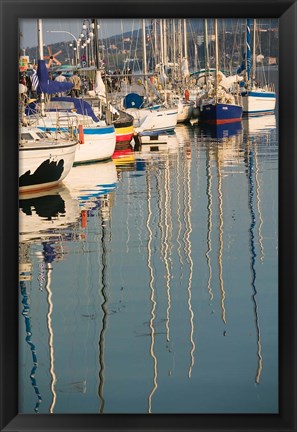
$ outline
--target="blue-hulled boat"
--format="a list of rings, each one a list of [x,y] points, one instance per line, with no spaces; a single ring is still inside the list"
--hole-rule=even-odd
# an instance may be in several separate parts
[[[215,54],[216,62],[215,83],[214,87],[210,85],[208,91],[201,100],[200,105],[200,110],[199,121],[203,123],[216,124],[231,123],[240,121],[242,117],[242,108],[241,99],[235,94],[231,94],[230,91],[225,90],[220,84],[219,64],[218,55],[218,36],[217,19],[215,19]]]
[[[215,103],[209,103],[202,106],[201,104],[199,121],[204,122],[210,124],[220,124],[236,122],[240,122],[242,117],[242,108],[240,105],[214,102]]]

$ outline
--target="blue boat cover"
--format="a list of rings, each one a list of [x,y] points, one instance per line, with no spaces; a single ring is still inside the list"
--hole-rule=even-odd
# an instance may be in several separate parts
[[[52,97],[50,101],[47,102],[45,111],[54,111],[71,112],[74,110],[78,114],[90,116],[96,123],[100,121],[93,111],[89,103],[83,100],[83,99],[67,97]],[[33,115],[39,112],[38,107],[38,103],[34,102],[29,103],[25,108],[25,116]]]
[[[130,94],[126,95],[124,99],[123,104],[126,109],[129,108],[139,108],[142,106],[143,102],[143,97],[136,93],[128,93]]]
[[[62,111],[71,111],[75,109],[77,114],[85,115],[91,117],[95,122],[99,122],[98,118],[95,114],[90,104],[84,100],[79,98],[63,97],[53,97],[50,102],[48,111],[56,111],[60,109]]]
[[[35,101],[25,106],[25,115],[27,116],[34,115],[38,113],[37,107],[37,103]]]
[[[37,89],[38,94],[42,93],[49,94],[64,93],[70,91],[74,84],[70,82],[62,82],[54,81],[49,78],[48,72],[45,61],[43,60],[38,60],[37,76],[39,81]]]

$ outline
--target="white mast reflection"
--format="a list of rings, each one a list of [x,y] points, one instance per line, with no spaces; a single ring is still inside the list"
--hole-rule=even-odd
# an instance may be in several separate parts
[[[258,235],[261,254],[260,260],[263,263],[265,255],[264,252],[264,248],[262,231],[263,221],[260,203],[260,189],[259,176],[258,155],[258,145],[255,141],[255,151],[254,155],[255,159],[255,172],[256,190],[257,206],[259,217]]]
[[[170,319],[171,299],[170,290],[171,275],[170,268],[170,251],[169,242],[172,235],[172,229],[170,229],[170,225],[172,227],[171,219],[170,214],[171,202],[170,198],[169,175],[169,169],[168,160],[166,160],[165,171],[165,206],[164,204],[165,212],[164,223],[165,227],[164,246],[164,261],[166,273],[166,285],[167,299],[166,322],[166,338],[168,343],[170,340],[170,329],[169,325]]]
[[[177,221],[178,225],[177,240],[178,247],[177,248],[177,253],[179,258],[180,266],[180,282],[182,281],[183,275],[183,260],[181,252],[181,249],[182,245],[180,239],[182,230],[181,215],[180,217],[181,209],[181,205],[180,200],[181,190],[180,186],[181,182],[181,177],[180,173],[182,169],[180,165],[180,158],[177,158],[177,172],[176,181],[177,201]]]
[[[207,228],[208,226],[207,235],[207,250],[205,254],[206,255],[209,272],[209,275],[207,285],[208,290],[211,302],[213,299],[213,292],[211,286],[212,274],[212,270],[210,256],[212,249],[211,235],[212,233],[212,195],[211,191],[212,187],[211,161],[209,149],[207,152],[207,156],[206,160],[207,164],[206,168],[207,176],[207,189],[206,193],[208,198],[207,211],[208,211]]]
[[[190,354],[191,360],[188,373],[188,377],[191,378],[192,370],[195,362],[194,351],[195,353],[194,332],[194,314],[192,308],[191,301],[192,299],[191,294],[193,271],[193,264],[191,246],[191,240],[190,238],[192,230],[191,217],[191,175],[191,159],[187,158],[185,162],[186,169],[185,182],[184,205],[185,234],[184,241],[185,245],[184,252],[185,250],[186,259],[189,265],[189,276],[187,289],[188,293],[188,305],[190,317],[190,336],[191,350]]]
[[[100,402],[99,410],[100,414],[104,413],[105,404],[105,400],[103,395],[104,385],[104,380],[105,364],[104,360],[105,348],[105,335],[107,328],[108,304],[108,299],[106,290],[107,286],[107,277],[108,261],[106,241],[107,236],[106,227],[106,222],[104,218],[103,214],[101,214],[101,255],[102,259],[101,264],[101,292],[103,300],[101,307],[103,313],[102,322],[102,326],[99,338],[99,363],[100,367],[99,374],[99,383],[98,394]]]
[[[22,298],[22,302],[23,308],[21,313],[24,318],[26,335],[25,340],[28,345],[29,345],[32,356],[33,366],[30,372],[30,378],[31,384],[33,388],[37,398],[34,409],[35,414],[39,412],[39,407],[42,402],[42,398],[39,389],[36,377],[36,374],[38,367],[37,350],[35,345],[32,340],[31,316],[30,315],[30,298],[26,286],[26,281],[32,281],[32,265],[31,261],[29,257],[29,245],[24,243],[20,243],[19,279],[20,290]]]
[[[148,242],[147,246],[148,252],[147,263],[149,270],[149,284],[151,292],[150,298],[152,306],[151,311],[151,318],[149,323],[151,334],[150,354],[153,360],[153,387],[149,395],[148,404],[148,411],[151,415],[152,411],[152,399],[155,392],[158,386],[157,381],[157,358],[154,352],[155,336],[155,332],[154,325],[156,305],[154,283],[155,278],[152,263],[151,246],[153,235],[150,225],[151,218],[152,214],[151,205],[150,175],[151,173],[146,173],[147,183],[147,199],[148,207],[146,224],[148,235]]]
[[[248,140],[247,147],[247,153],[246,158],[248,178],[248,205],[250,210],[251,220],[249,231],[251,262],[250,269],[251,267],[252,279],[251,284],[253,292],[252,295],[252,300],[254,305],[255,321],[257,337],[257,346],[258,368],[256,374],[255,381],[259,385],[263,367],[262,349],[261,342],[261,337],[258,312],[258,307],[256,299],[257,294],[256,283],[256,271],[255,266],[256,256],[254,237],[254,228],[256,224],[256,220],[253,202],[254,193],[253,172],[253,157],[254,155],[252,150],[250,147],[250,143]]]
[[[219,148],[221,144],[218,143],[218,149],[217,156],[218,154],[217,162],[218,184],[218,193],[219,215],[219,253],[218,257],[219,269],[219,278],[221,294],[221,298],[222,320],[226,324],[225,296],[223,276],[223,264],[222,260],[223,252],[223,206],[222,183],[222,176],[220,163],[219,156]]]
[[[50,364],[51,386],[52,398],[52,402],[49,410],[52,414],[54,411],[57,396],[56,395],[55,387],[57,380],[54,368],[54,353],[53,338],[54,334],[53,333],[52,320],[53,304],[52,299],[51,280],[52,270],[53,268],[51,263],[47,263],[46,266],[47,273],[46,274],[46,280],[45,289],[48,295],[47,297],[48,307],[47,320],[47,324],[49,335],[49,344]]]

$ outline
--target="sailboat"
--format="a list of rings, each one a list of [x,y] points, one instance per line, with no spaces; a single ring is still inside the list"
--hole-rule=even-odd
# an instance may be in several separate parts
[[[56,137],[46,132],[42,132],[37,128],[25,126],[20,128],[19,149],[19,191],[21,194],[26,193],[31,193],[46,190],[56,186],[68,175],[73,165],[76,151],[78,145],[76,139],[68,138],[65,134],[57,133]]]
[[[134,129],[133,125],[134,119],[131,115],[111,105],[108,99],[107,82],[103,81],[101,72],[103,67],[100,64],[98,48],[98,36],[97,34],[93,40],[95,56],[95,66],[89,68],[89,75],[90,81],[94,83],[93,89],[88,91],[88,94],[83,98],[90,103],[95,114],[98,118],[102,118],[104,110],[106,118],[111,117],[110,123],[114,125],[116,134],[116,143],[115,150],[123,150],[132,149],[131,143],[134,133]],[[95,31],[98,31],[97,20],[93,19]],[[82,68],[82,72],[85,73],[86,68]],[[105,71],[102,72],[106,75]]]
[[[39,84],[38,82],[37,93],[41,95],[41,103],[30,107],[27,111],[26,121],[37,126],[40,130],[53,132],[73,130],[82,145],[80,145],[75,154],[74,164],[78,164],[110,159],[114,151],[116,142],[116,135],[114,125],[107,125],[99,120],[92,111],[90,105],[85,102],[80,113],[78,105],[83,103],[82,99],[70,98],[58,98],[45,104],[43,98],[44,94],[51,95],[62,92],[68,92],[74,85],[68,82],[62,83],[50,80],[45,62],[43,58],[42,22],[39,18],[38,23],[39,49],[39,56],[37,73]],[[39,111],[41,112],[41,117]]]
[[[178,107],[170,108],[167,107],[163,104],[146,104],[144,97],[143,97],[136,93],[129,93],[123,100],[124,111],[133,116],[134,120],[134,129],[136,133],[155,132],[159,133],[173,131],[177,125]],[[142,22],[143,57],[143,71],[145,83],[145,87],[147,90],[147,83],[146,79],[148,74],[147,69],[146,42],[145,25],[145,18]]]
[[[240,97],[238,94],[233,95],[229,90],[233,77],[228,79],[226,85],[224,84],[225,78],[222,73],[219,72],[219,63],[218,40],[218,28],[217,19],[215,19],[215,63],[216,68],[215,79],[215,84],[213,87],[209,82],[208,85],[209,88],[205,95],[201,98],[199,103],[200,113],[199,121],[212,124],[217,124],[237,122],[241,121],[242,115],[242,106],[240,102]],[[234,77],[236,83],[237,76]]]
[[[271,85],[269,86],[262,87],[257,84],[255,80],[256,70],[256,19],[254,19],[253,26],[253,49],[252,60],[251,57],[251,20],[247,18],[246,29],[246,55],[245,61],[240,67],[237,72],[239,73],[246,69],[246,81],[241,91],[243,106],[243,113],[248,115],[253,114],[257,114],[274,113],[276,102],[276,94]]]
[[[53,97],[45,104],[44,117],[39,116],[35,117],[39,106],[29,106],[27,110],[27,118],[29,122],[33,123],[41,130],[55,132],[59,130],[67,131],[71,127],[79,139],[80,145],[77,150],[74,161],[74,165],[110,159],[114,151],[116,142],[116,135],[114,125],[108,125],[104,122],[100,121],[94,113],[90,104],[82,99],[67,97]],[[55,86],[56,82],[49,79],[48,72],[44,60],[38,60],[38,66],[37,73],[39,80],[38,93],[44,92],[51,95],[57,93]],[[65,83],[59,83],[60,85]]]
[[[97,49],[95,45],[96,60],[95,58],[96,67],[90,68],[90,73],[89,77],[91,82],[94,82],[94,88],[90,90],[85,98],[91,104],[95,114],[100,118],[103,112],[109,112],[110,122],[114,125],[116,133],[116,143],[115,152],[121,151],[132,150],[131,142],[135,133],[134,126],[138,127],[144,122],[143,127],[139,130],[151,130],[156,122],[155,116],[161,117],[159,113],[157,113],[142,109],[141,112],[139,109],[143,102],[143,98],[137,93],[130,93],[126,95],[123,100],[115,98],[111,103],[109,99],[110,95],[108,92],[109,85],[108,81],[109,77],[99,64]],[[113,79],[121,76],[112,74]],[[146,121],[149,116],[152,121]],[[133,108],[130,113],[129,108]],[[85,72],[85,68],[81,71]],[[159,119],[158,123],[162,123]],[[144,71],[145,75],[148,72]],[[155,109],[159,107],[154,106]],[[96,37],[95,42],[96,45]]]
[[[19,119],[19,192],[23,193],[40,191],[49,189],[58,185],[68,174],[73,164],[78,144],[77,138],[72,134],[67,131],[56,130],[55,134],[50,133],[50,131],[41,132],[35,125],[29,125],[26,119],[24,107],[24,100],[23,96],[24,90],[20,85],[19,92],[19,104],[20,108]],[[41,43],[39,40],[40,55],[43,56]],[[39,20],[39,35],[41,27],[41,20]],[[42,118],[39,112],[37,119],[41,120]]]
[[[132,150],[131,142],[134,135],[134,117],[128,113],[112,105],[108,101],[107,94],[100,70],[96,70],[94,90],[88,92],[90,97],[84,97],[85,101],[90,102],[90,103],[95,114],[98,118],[102,118],[102,112],[110,111],[111,123],[114,126],[116,134],[116,143],[115,150],[112,156],[114,156],[115,152],[120,151]]]
[[[161,54],[160,63],[156,64],[155,71],[159,77],[157,82],[160,82],[162,88],[159,92],[160,96],[172,107],[178,107],[177,123],[190,122],[195,104],[194,100],[190,100],[190,94],[188,85],[189,69],[187,43],[187,26],[186,19],[183,19],[183,35],[182,32],[182,20],[178,19],[178,31],[176,31],[176,24],[175,19],[170,20],[166,19],[160,19],[160,46]],[[157,37],[157,32],[155,28],[155,40]],[[156,47],[155,54],[157,56]]]
[[[192,116],[195,105],[195,101],[190,99],[190,94],[189,87],[187,83],[190,75],[189,70],[188,53],[187,30],[187,23],[186,19],[183,19],[183,46],[184,47],[180,46],[179,50],[180,54],[180,57],[182,57],[182,53],[184,49],[184,57],[181,61],[180,68],[180,72],[184,85],[183,91],[184,89],[183,95],[180,99],[178,105],[178,109],[179,107],[177,122],[182,123],[189,122]],[[179,43],[181,44],[181,31],[178,31]],[[181,23],[179,19],[179,28],[181,27]]]

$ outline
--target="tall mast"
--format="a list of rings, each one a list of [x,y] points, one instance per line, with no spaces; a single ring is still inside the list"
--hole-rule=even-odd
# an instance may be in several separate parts
[[[209,59],[208,40],[208,24],[207,19],[204,19],[204,41],[205,65],[205,83],[206,83],[208,75],[209,75]]]
[[[155,65],[153,66],[157,67],[156,66],[159,62],[160,61],[159,56],[158,46],[157,33],[157,21],[158,20],[154,19],[154,39],[155,61]]]
[[[42,24],[42,20],[40,19],[38,19],[38,40],[39,56],[40,60],[43,60],[44,56],[43,47],[43,39]]]
[[[94,19],[94,41],[95,59],[95,65],[97,69],[98,71],[100,67],[100,63],[99,44],[99,38],[98,23],[97,19]]]
[[[256,66],[256,19],[254,19],[253,22],[253,46],[252,63],[252,74],[251,79],[254,80],[255,80]]]
[[[43,60],[44,59],[43,46],[43,38],[42,23],[42,19],[38,19],[37,24],[38,36],[38,40],[39,56],[40,60]],[[40,101],[41,115],[44,116],[45,116],[44,108],[45,110],[44,103],[44,93],[41,93],[40,96]]]
[[[164,63],[167,67],[168,63],[168,59],[167,44],[167,21],[165,18],[163,21],[163,37],[164,55]]]
[[[174,71],[175,71],[176,57],[176,43],[175,26],[175,19],[172,19],[172,30],[173,46],[173,51],[172,60],[174,65],[173,70]]]
[[[161,62],[163,66],[164,64],[164,52],[163,35],[163,19],[160,19],[160,40],[161,56]]]
[[[143,48],[143,72],[146,76],[147,74],[147,60],[146,45],[146,41],[145,24],[145,19],[142,19],[142,30]]]
[[[146,44],[146,40],[145,23],[145,19],[142,19],[142,30],[143,48],[143,56],[142,67],[144,76],[144,80],[145,90],[147,90],[147,84],[146,80],[147,76],[147,61]]]
[[[187,60],[188,57],[187,48],[187,28],[186,19],[184,19],[183,22],[183,28],[184,44],[184,56]]]
[[[219,64],[218,45],[218,28],[217,19],[215,19],[215,67],[216,73],[215,86],[216,90],[215,101],[217,102],[218,83]]]
[[[250,23],[250,19],[247,19],[246,30],[246,67],[248,82],[250,82],[251,74],[251,34]]]
[[[183,55],[182,48],[182,26],[181,19],[178,19],[178,51],[179,69],[179,77],[181,78],[182,73],[181,72],[182,59]]]

